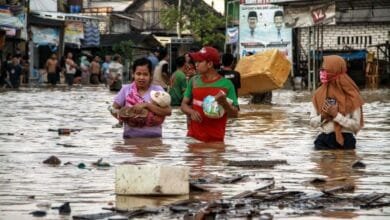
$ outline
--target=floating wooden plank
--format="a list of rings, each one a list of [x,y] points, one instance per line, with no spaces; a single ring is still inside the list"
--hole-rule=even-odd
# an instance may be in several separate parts
[[[317,177],[311,180],[310,181],[311,184],[320,184],[328,182],[337,181],[343,181],[347,179],[346,177],[342,177],[330,178],[326,179],[328,178],[323,178]]]
[[[339,186],[328,189],[322,190],[323,193],[330,194],[341,192],[353,192],[355,188],[355,186],[351,184],[346,184],[348,185]]]
[[[283,164],[287,164],[287,161],[285,160],[247,160],[243,161],[228,161],[228,166],[232,166],[247,167],[266,168],[272,168],[276,165]]]
[[[114,212],[103,212],[105,213],[88,214],[78,215],[74,215],[72,216],[73,220],[88,220],[103,219],[116,215],[118,215]]]

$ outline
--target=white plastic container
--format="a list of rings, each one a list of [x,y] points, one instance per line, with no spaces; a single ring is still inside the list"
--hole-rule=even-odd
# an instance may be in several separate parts
[[[161,165],[122,165],[116,168],[115,193],[119,195],[182,195],[189,194],[189,167]]]

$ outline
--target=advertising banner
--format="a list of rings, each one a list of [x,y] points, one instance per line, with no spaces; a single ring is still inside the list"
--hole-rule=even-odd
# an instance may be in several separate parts
[[[15,16],[8,14],[4,13],[0,13],[0,26],[5,26],[19,29],[24,27],[23,20],[21,20],[21,16]],[[24,17],[23,18],[24,20]]]
[[[67,21],[65,24],[64,39],[65,44],[66,43],[70,43],[80,45],[81,43],[80,39],[83,39],[84,37],[84,27],[83,22],[81,22]]]
[[[275,48],[278,49],[288,57],[291,62],[292,59],[292,29],[285,26],[284,23],[284,17],[283,8],[279,6],[266,4],[260,5],[252,5],[240,4],[240,16],[239,45],[240,57],[245,56],[266,50]]]
[[[59,45],[59,30],[55,28],[44,28],[33,26],[31,26],[32,35],[32,39],[35,44],[42,45]]]
[[[227,28],[226,31],[226,37],[227,35],[226,43],[229,44],[234,44],[238,42],[238,37],[239,39],[238,35],[239,37],[238,27],[230,27],[232,28]]]

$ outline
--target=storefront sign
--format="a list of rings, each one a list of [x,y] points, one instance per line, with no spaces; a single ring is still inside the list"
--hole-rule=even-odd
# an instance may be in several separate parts
[[[328,25],[336,25],[336,7],[334,3],[331,4],[327,4],[310,6],[302,7],[286,7],[284,11],[285,11],[285,24],[290,27],[307,27],[314,26],[319,24]]]
[[[33,26],[31,26],[31,30],[33,35],[32,38],[34,43],[40,45],[59,45],[59,30],[55,28],[44,28]]]

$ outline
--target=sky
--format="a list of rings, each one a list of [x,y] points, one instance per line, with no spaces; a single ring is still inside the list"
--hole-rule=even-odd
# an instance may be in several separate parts
[[[212,4],[213,1],[214,3],[214,8],[219,12],[224,13],[224,0],[203,0],[210,5]]]

